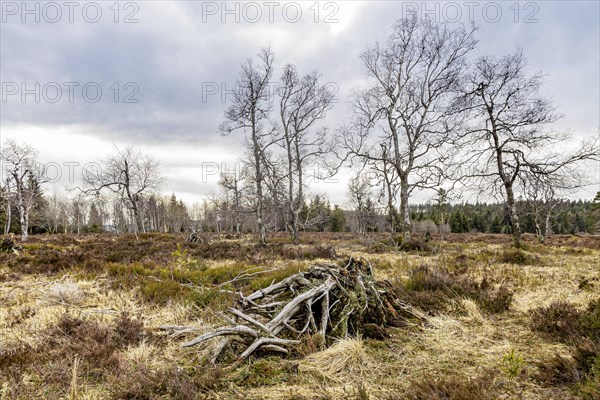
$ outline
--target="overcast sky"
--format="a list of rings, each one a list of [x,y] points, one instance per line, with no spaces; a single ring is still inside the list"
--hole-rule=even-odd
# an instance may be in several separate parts
[[[477,54],[503,55],[520,47],[529,61],[531,72],[543,71],[547,75],[545,89],[564,116],[555,129],[572,131],[579,138],[597,135],[600,122],[600,10],[598,1],[480,2],[395,2],[391,1],[283,2],[246,2],[154,1],[112,2],[40,2],[2,1],[0,30],[1,139],[16,138],[37,147],[41,161],[61,167],[60,187],[68,187],[70,171],[76,181],[85,165],[105,156],[114,146],[135,145],[159,158],[167,179],[162,192],[172,192],[191,203],[216,190],[217,168],[234,169],[234,163],[243,155],[239,133],[224,137],[217,133],[228,98],[226,90],[232,90],[242,62],[269,44],[276,55],[276,78],[285,63],[294,63],[302,73],[318,69],[337,91],[338,102],[323,124],[335,130],[348,116],[347,98],[352,89],[364,83],[365,75],[358,57],[367,44],[385,40],[394,21],[414,11],[441,20],[472,22],[479,26]],[[312,192],[327,192],[332,202],[344,205],[348,173],[342,173],[337,181],[313,185]],[[580,191],[575,197],[591,198],[598,187]]]

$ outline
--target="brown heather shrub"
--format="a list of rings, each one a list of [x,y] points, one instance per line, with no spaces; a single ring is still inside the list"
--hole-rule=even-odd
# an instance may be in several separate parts
[[[220,367],[211,365],[186,368],[176,367],[154,370],[145,365],[122,365],[108,376],[107,380],[110,386],[111,398],[118,399],[152,399],[163,398],[185,400],[205,399],[204,393],[222,388],[225,381],[225,375]]]
[[[309,260],[320,259],[337,259],[337,254],[334,247],[328,246],[323,246],[319,245],[315,246],[297,246],[293,245],[291,246],[287,246],[282,249],[280,255],[283,259]]]
[[[531,321],[532,329],[543,332],[558,340],[575,345],[570,358],[566,358],[559,355],[548,361],[543,361],[538,364],[538,380],[547,385],[572,387],[582,399],[600,399],[600,325],[599,320],[600,310],[600,299],[592,300],[585,310],[579,311],[572,304],[564,302],[555,302],[546,307],[540,307],[532,312]]]
[[[580,325],[581,333],[588,338],[596,343],[600,343],[600,298],[591,301],[585,311],[581,315]]]
[[[125,311],[115,320],[113,330],[116,337],[119,342],[121,347],[125,347],[131,345],[137,345],[145,339],[150,337],[149,334],[144,332],[144,325],[140,318],[132,319],[127,311]]]
[[[396,237],[373,242],[366,246],[367,253],[385,253],[395,251],[397,250],[405,252],[431,252],[432,249],[427,238],[422,238],[413,236],[409,241],[405,241],[402,236],[396,236]]]
[[[513,298],[513,292],[506,286],[503,285],[494,291],[488,289],[484,289],[480,292],[479,296],[475,299],[480,307],[481,308],[491,314],[498,314],[508,310]]]
[[[434,376],[426,375],[420,378],[413,379],[406,393],[395,395],[388,395],[384,400],[401,400],[399,399],[416,400],[494,400],[499,397],[494,392],[494,387],[495,371],[489,371],[484,374],[474,378],[454,375],[444,376]]]
[[[29,306],[19,308],[15,309],[9,309],[6,318],[6,323],[9,328],[12,328],[19,325],[28,319],[36,315],[36,309]]]
[[[469,298],[476,302],[482,310],[495,315],[509,309],[514,294],[505,286],[494,289],[485,278],[481,283],[477,283],[465,275],[453,274],[444,269],[421,266],[410,271],[408,280],[405,284],[405,292],[399,291],[398,297],[426,311],[433,312],[441,311],[446,309],[451,299]]]
[[[539,307],[531,312],[530,323],[532,330],[543,333],[557,340],[564,342],[571,342],[575,341],[579,338],[580,320],[580,313],[574,305],[570,303],[562,301],[551,302],[547,307]]]
[[[564,386],[572,388],[581,398],[593,400],[600,398],[600,346],[599,344],[584,340],[577,345],[570,358],[567,358],[557,354],[550,360],[538,362],[538,369],[537,380],[546,386]]]
[[[583,377],[583,372],[578,367],[577,363],[572,359],[557,354],[552,359],[538,363],[538,373],[536,378],[541,382],[547,385],[556,386],[567,385],[579,382]]]
[[[408,241],[399,241],[399,249],[402,251],[410,251],[427,252],[431,252],[432,249],[427,240],[418,238],[412,238]]]
[[[566,302],[554,302],[546,307],[539,307],[531,312],[531,329],[540,332],[547,334],[558,340],[569,343],[575,343],[580,341],[584,338],[594,343],[600,343],[600,298],[591,301],[586,309],[579,311],[573,304]]]
[[[23,343],[16,346],[4,346],[0,347],[0,377],[3,371],[8,371],[9,368],[14,367],[22,368],[32,362],[35,356],[35,351],[31,346],[25,343]]]
[[[531,255],[527,253],[521,249],[509,248],[502,251],[498,260],[502,263],[521,265],[528,265],[539,264],[540,260],[539,257]]]
[[[55,326],[46,331],[46,340],[35,350],[46,360],[49,367],[48,378],[52,380],[64,383],[70,379],[70,371],[64,360],[72,360],[79,357],[86,372],[86,378],[100,378],[108,372],[118,367],[119,361],[116,352],[129,346],[138,344],[145,338],[149,337],[143,330],[143,323],[139,320],[134,320],[126,313],[122,314],[113,322],[112,326],[104,326],[92,320],[77,317],[65,312]]]
[[[370,241],[369,243],[365,245],[365,250],[367,253],[374,254],[381,254],[390,252],[394,251],[395,247],[396,246],[390,245],[389,241],[385,241],[381,242],[376,241],[374,242]]]

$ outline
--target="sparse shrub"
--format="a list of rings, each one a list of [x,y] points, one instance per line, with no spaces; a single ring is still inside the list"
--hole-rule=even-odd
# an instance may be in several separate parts
[[[145,399],[164,398],[184,400],[204,399],[203,393],[220,388],[224,382],[224,372],[217,366],[197,366],[187,369],[176,367],[154,370],[145,365],[122,365],[108,377],[111,391],[111,398],[126,399]]]
[[[578,368],[586,373],[593,375],[597,375],[600,371],[600,344],[595,343],[588,341],[582,341],[577,345],[575,350],[573,354],[573,357],[577,364]]]
[[[600,343],[600,299],[595,299],[589,303],[588,307],[584,311],[579,311],[573,304],[565,302],[553,302],[547,307],[540,307],[533,311],[531,315],[531,326],[533,330],[545,333],[563,342],[572,343],[578,342],[583,338],[596,343]]]
[[[104,266],[103,262],[97,259],[88,259],[90,260],[85,260],[82,265],[82,269],[87,272],[92,273],[96,273],[96,274],[101,272],[104,271]]]
[[[371,323],[367,323],[363,328],[363,337],[367,339],[373,339],[382,341],[391,336],[379,325]]]
[[[531,328],[536,331],[544,333],[554,338],[564,342],[572,341],[577,339],[580,326],[580,314],[573,304],[561,301],[552,303],[546,307],[540,307],[532,311],[531,316]]]
[[[455,255],[453,262],[454,265],[459,269],[463,270],[467,268],[469,260],[469,257],[465,254],[460,254],[456,256]]]
[[[25,365],[29,364],[33,360],[34,356],[34,349],[29,345],[25,343],[20,344],[15,346],[0,347],[0,373],[3,371],[7,371],[11,367],[16,367],[21,368]]]
[[[380,254],[389,252],[394,249],[394,246],[390,246],[389,241],[379,242],[375,241],[377,242],[371,242],[366,245],[366,252],[372,254]]]
[[[579,386],[579,391],[583,399],[595,400],[600,398],[600,344],[586,341],[579,345],[578,345],[574,353],[573,357],[577,364],[578,369],[583,372],[583,379]]]
[[[559,386],[578,382],[583,378],[583,374],[574,360],[557,354],[551,359],[538,363],[538,373],[536,377],[540,382],[548,385]]]
[[[15,399],[24,398],[25,393],[23,386],[24,375],[26,367],[36,360],[36,356],[35,349],[28,344],[24,343],[0,343],[0,398],[7,398]]]
[[[132,319],[127,311],[125,311],[115,320],[113,329],[117,339],[122,345],[137,345],[147,336],[144,331],[144,325],[141,319]]]
[[[498,314],[508,310],[512,302],[514,293],[509,288],[502,284],[498,289],[494,290],[490,289],[485,289],[481,291],[479,296],[476,299],[478,305],[484,310],[491,314]]]
[[[337,259],[337,254],[334,247],[330,246],[323,246],[319,245],[315,246],[298,246],[292,245],[288,246],[280,247],[279,254],[282,259],[312,260],[317,259]]]
[[[595,399],[600,398],[600,330],[599,318],[600,312],[600,298],[591,302],[585,310],[579,312],[571,303],[553,303],[549,306],[539,308],[532,313],[532,328],[549,334],[562,341],[575,344],[575,349],[572,353],[572,359],[568,359],[559,355],[547,362],[543,362],[538,365],[538,379],[544,383],[551,385],[575,385],[580,396],[585,399]]]
[[[35,309],[28,306],[13,310],[9,310],[7,314],[6,321],[8,328],[12,328],[22,323],[29,318],[33,317],[36,313]]]
[[[406,289],[413,291],[447,291],[453,284],[450,275],[440,269],[436,269],[425,266],[421,266],[414,269],[410,273],[410,277],[406,285]]]
[[[130,319],[127,313],[121,314],[114,322],[112,326],[102,325],[95,321],[78,317],[65,313],[60,318],[55,326],[48,329],[45,334],[46,340],[35,351],[46,361],[47,369],[45,376],[46,380],[66,386],[70,383],[72,374],[69,365],[63,362],[57,363],[56,360],[74,360],[77,356],[81,361],[81,369],[85,371],[86,379],[100,380],[110,371],[115,370],[119,365],[118,351],[140,342],[144,336],[142,322]]]
[[[589,341],[581,341],[572,353],[572,357],[567,358],[557,354],[550,360],[538,363],[538,371],[537,378],[542,384],[553,386],[566,386],[571,387],[579,394],[581,398],[590,400],[600,398],[600,345]]]
[[[404,295],[400,294],[399,297],[427,311],[436,311],[444,309],[443,303],[447,303],[451,299],[455,299],[467,297],[475,301],[481,309],[490,313],[500,313],[508,310],[514,294],[504,285],[495,290],[485,279],[479,284],[465,276],[452,274],[443,269],[420,266],[410,272],[409,280],[404,284],[409,293]]]
[[[521,249],[510,248],[502,251],[498,260],[503,263],[521,265],[529,265],[537,263],[539,260],[535,257],[531,256]]]
[[[431,252],[432,249],[428,242],[419,238],[412,238],[408,241],[399,242],[399,249],[403,251],[412,251],[427,252]]]
[[[448,310],[450,305],[451,300],[443,291],[413,291],[407,290],[402,286],[398,286],[394,292],[397,298],[422,310],[430,314],[431,315]],[[404,317],[410,319],[412,315],[405,315]]]
[[[419,400],[425,399],[432,400],[488,400],[496,399],[499,397],[493,393],[495,373],[491,372],[474,378],[470,378],[461,376],[449,376],[439,377],[426,375],[418,379],[413,379],[407,393],[402,396],[389,396],[386,400],[404,399]]]
[[[590,302],[586,310],[581,313],[580,325],[581,333],[588,338],[597,343],[600,343],[600,297]]]
[[[65,387],[69,386],[72,376],[71,368],[67,360],[74,360],[77,356],[81,361],[82,369],[86,371],[86,379],[97,381],[102,379],[106,372],[115,369],[118,365],[118,358],[116,352],[119,348],[119,344],[114,333],[109,327],[101,325],[93,321],[79,318],[66,313],[61,316],[56,326],[47,330],[47,340],[37,348],[37,354],[43,354],[45,360],[44,377],[45,381]]]
[[[235,379],[238,384],[247,387],[252,387],[269,386],[283,383],[285,382],[290,383],[294,376],[297,374],[298,364],[294,362],[289,362],[283,361],[279,358],[270,358],[259,358],[237,371]]]

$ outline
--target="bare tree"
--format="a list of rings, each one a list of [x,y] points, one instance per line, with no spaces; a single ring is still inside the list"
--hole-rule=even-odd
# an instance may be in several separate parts
[[[300,222],[300,216],[304,203],[305,169],[308,162],[316,160],[331,151],[330,146],[326,140],[327,130],[322,128],[313,133],[311,130],[317,122],[325,117],[328,110],[330,110],[335,99],[334,93],[319,82],[320,74],[316,70],[300,78],[295,66],[288,64],[284,69],[281,79],[280,98],[280,117],[282,126],[283,146],[286,152],[287,170],[287,189],[289,221],[288,223],[292,239],[296,242],[299,240]]]
[[[121,149],[115,147],[115,153],[100,163],[99,168],[88,170],[84,177],[85,188],[81,192],[90,195],[98,195],[104,191],[109,191],[116,195],[122,204],[126,204],[128,208],[133,214],[136,232],[145,232],[145,226],[142,215],[141,204],[142,196],[150,192],[158,190],[163,181],[163,177],[160,173],[160,163],[153,156],[147,155],[132,147]]]
[[[506,202],[512,227],[514,243],[517,247],[522,245],[522,230],[516,205],[517,195],[516,190],[519,180],[526,181],[535,184],[546,182],[552,184],[550,177],[574,173],[574,167],[578,162],[598,158],[598,141],[585,142],[571,153],[553,151],[553,146],[571,142],[570,134],[556,132],[545,128],[560,118],[551,102],[540,93],[544,77],[540,73],[529,75],[526,70],[527,63],[521,51],[517,51],[501,58],[489,56],[482,57],[476,62],[469,80],[470,90],[467,94],[471,98],[472,104],[474,126],[466,137],[469,145],[465,162],[472,166],[467,175],[474,178],[480,188],[486,188],[495,193],[500,193]]]
[[[222,172],[218,184],[223,189],[225,200],[231,204],[230,209],[230,218],[232,227],[236,234],[239,238],[241,235],[241,216],[244,211],[243,206],[243,174],[238,174],[238,170],[233,172]]]
[[[552,177],[542,175],[532,174],[528,174],[525,179],[520,179],[521,192],[524,198],[527,209],[526,211],[530,212],[533,220],[537,236],[540,242],[544,242],[545,238],[552,234],[551,224],[551,220],[553,212],[560,202],[557,196],[558,186],[554,185],[551,179],[544,179]]]
[[[273,142],[269,139],[273,132],[265,127],[270,112],[272,108],[272,102],[270,97],[269,82],[272,76],[274,55],[270,48],[265,48],[258,55],[258,64],[250,58],[243,64],[238,78],[231,105],[225,112],[225,120],[220,126],[220,131],[224,134],[228,134],[236,130],[241,130],[250,134],[245,143],[251,153],[253,160],[253,176],[256,187],[256,211],[259,236],[259,243],[266,244],[266,230],[264,222],[264,198],[263,193],[264,179],[264,153],[267,147]]]
[[[2,188],[2,204],[5,211],[6,219],[4,230],[4,234],[9,235],[12,222],[12,200],[11,181],[10,176],[7,176],[4,186]]]
[[[39,184],[43,183],[44,172],[37,162],[37,151],[30,145],[23,143],[19,143],[14,140],[7,140],[4,144],[1,156],[2,160],[6,163],[5,171],[7,172],[7,186],[9,194],[12,191],[11,186],[13,186],[16,200],[16,204],[19,214],[19,221],[21,229],[21,235],[22,241],[27,241],[29,236],[29,225],[30,213],[35,205],[39,195]]]
[[[373,203],[372,196],[372,189],[373,185],[369,177],[364,174],[358,173],[357,175],[350,179],[348,186],[348,196],[356,214],[357,230],[358,234],[363,234],[367,232],[369,226],[370,212],[368,205]]]
[[[58,233],[61,226],[65,229],[67,229],[63,223],[64,219],[64,215],[68,205],[67,199],[60,195],[55,191],[54,191],[48,199],[48,206],[45,214],[46,226],[49,232],[54,233]]]
[[[400,227],[406,240],[410,237],[409,199],[414,189],[432,189],[438,187],[444,177],[449,147],[442,151],[452,133],[457,131],[462,121],[462,109],[457,106],[462,78],[467,65],[467,55],[477,45],[473,35],[474,29],[455,28],[428,20],[421,20],[415,17],[400,20],[393,25],[392,32],[386,44],[368,47],[360,56],[371,80],[371,86],[365,90],[356,91],[353,98],[354,118],[353,124],[344,130],[342,137],[350,155],[385,165],[379,170],[392,168],[399,182],[400,196]],[[390,147],[382,152],[377,143],[389,143]]]

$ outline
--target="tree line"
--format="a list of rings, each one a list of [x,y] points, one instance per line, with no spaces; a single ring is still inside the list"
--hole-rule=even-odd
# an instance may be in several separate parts
[[[233,95],[224,112],[218,131],[224,135],[241,134],[245,151],[241,171],[221,174],[218,193],[190,209],[173,195],[169,200],[157,195],[164,181],[158,160],[133,147],[118,148],[100,163],[102,167],[85,175],[82,187],[74,189],[77,199],[69,201],[70,216],[61,215],[67,210],[51,197],[47,199],[47,230],[58,231],[58,226],[80,226],[83,205],[88,206],[87,215],[118,231],[146,232],[151,231],[211,230],[237,233],[256,231],[259,243],[265,244],[268,231],[286,231],[296,243],[304,230],[388,231],[392,240],[406,240],[428,220],[438,229],[461,231],[499,231],[512,234],[515,245],[520,246],[522,233],[533,231],[541,236],[577,230],[593,231],[594,206],[574,213],[586,223],[567,222],[573,213],[561,198],[594,181],[585,171],[586,163],[599,161],[598,139],[590,137],[566,150],[565,143],[573,144],[572,135],[553,129],[560,115],[551,101],[543,95],[543,74],[529,72],[526,59],[520,49],[503,56],[473,56],[477,47],[476,28],[436,22],[414,16],[396,21],[386,42],[368,45],[359,57],[366,73],[363,86],[354,90],[350,100],[349,117],[341,127],[328,127],[325,119],[338,100],[317,69],[301,72],[289,62],[278,70],[273,51],[267,47],[241,65]],[[2,160],[8,166],[2,191],[5,220],[17,223],[24,241],[29,231],[29,217],[43,209],[39,186],[43,184],[44,171],[35,164],[37,153],[30,145],[9,141],[3,145]],[[349,208],[332,207],[324,197],[311,194],[309,180],[334,176],[342,166],[351,166],[356,173],[347,187]],[[466,193],[501,199],[501,204],[471,207],[454,204]],[[414,195],[419,192],[431,193],[433,207],[415,214]],[[13,229],[11,222],[5,224],[5,231]]]

